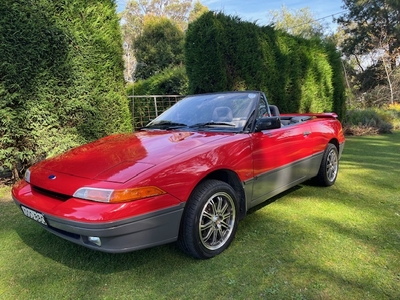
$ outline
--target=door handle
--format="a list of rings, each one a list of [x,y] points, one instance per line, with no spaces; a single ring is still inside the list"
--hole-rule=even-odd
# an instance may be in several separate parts
[[[306,131],[302,133],[304,134],[302,135],[307,136],[311,134],[311,132],[310,131]]]

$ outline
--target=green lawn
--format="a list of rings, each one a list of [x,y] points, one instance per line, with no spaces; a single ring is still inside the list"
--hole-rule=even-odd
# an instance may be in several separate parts
[[[248,215],[240,224],[235,240],[229,249],[221,255],[209,260],[201,261],[185,256],[172,244],[126,254],[107,254],[93,251],[70,243],[48,233],[22,215],[18,208],[0,191],[0,246],[0,299],[364,299],[400,299],[400,131],[390,135],[351,138],[347,139],[338,179],[335,186],[328,188],[315,187],[307,184],[301,185]]]

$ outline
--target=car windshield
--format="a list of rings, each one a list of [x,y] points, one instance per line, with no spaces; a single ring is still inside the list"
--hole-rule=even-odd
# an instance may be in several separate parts
[[[193,130],[216,131],[242,132],[251,114],[254,110],[258,102],[259,96],[259,92],[229,92],[223,93],[204,94],[189,96],[183,99],[174,105],[148,124],[144,129],[176,129]]]

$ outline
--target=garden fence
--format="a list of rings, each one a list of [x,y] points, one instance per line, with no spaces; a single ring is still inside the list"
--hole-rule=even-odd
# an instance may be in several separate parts
[[[132,108],[133,126],[135,130],[144,126],[174,104],[183,98],[185,96],[179,95],[144,95],[138,96],[128,96],[132,104]]]

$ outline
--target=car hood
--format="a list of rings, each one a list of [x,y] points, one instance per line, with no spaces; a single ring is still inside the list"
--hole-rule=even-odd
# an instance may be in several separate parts
[[[54,173],[60,173],[88,179],[123,183],[150,168],[158,164],[178,155],[186,156],[190,150],[228,136],[228,134],[188,132],[154,131],[142,131],[130,134],[124,134],[112,135],[82,146],[73,149],[65,153],[43,161],[31,168],[33,173],[36,169],[46,170],[46,176],[50,176]]]

